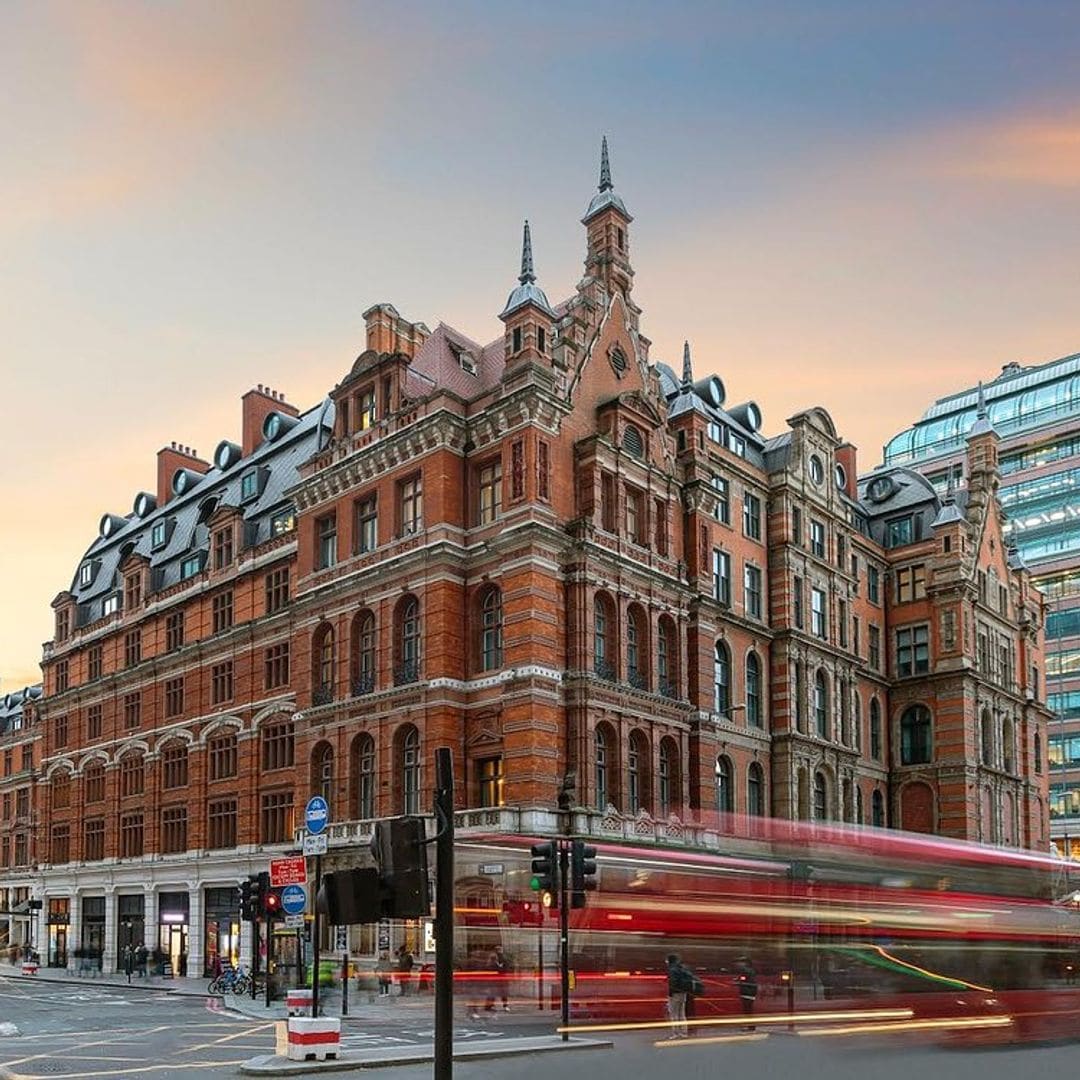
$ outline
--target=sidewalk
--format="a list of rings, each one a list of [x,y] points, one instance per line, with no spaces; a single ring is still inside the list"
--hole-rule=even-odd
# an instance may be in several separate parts
[[[25,982],[44,982],[116,989],[151,991],[170,993],[180,996],[207,997],[208,979],[152,976],[141,977],[133,974],[129,985],[127,974],[101,973],[80,975],[68,969],[40,967],[37,976],[22,976],[20,963],[13,965],[0,960],[0,977],[15,979]]]
[[[425,1063],[434,1061],[434,1052],[431,1046],[415,1046],[342,1051],[337,1058],[319,1062],[301,1062],[274,1055],[261,1056],[250,1059],[239,1067],[242,1074],[277,1076],[364,1069]],[[453,1056],[455,1061],[495,1059],[552,1052],[610,1049],[614,1045],[610,1040],[573,1037],[564,1043],[557,1035],[533,1038],[509,1038],[482,1045],[459,1044],[454,1047]]]

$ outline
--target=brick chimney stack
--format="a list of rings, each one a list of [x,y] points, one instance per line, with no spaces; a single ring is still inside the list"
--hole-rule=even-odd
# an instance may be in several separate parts
[[[157,454],[157,506],[161,507],[172,498],[172,478],[178,469],[185,468],[203,475],[210,470],[210,464],[197,456],[197,451],[187,446],[172,442],[170,446],[162,448]]]
[[[366,348],[384,354],[399,353],[412,359],[431,334],[423,322],[413,323],[402,317],[390,303],[383,303],[371,307],[363,313],[366,327]]]
[[[857,483],[857,454],[856,447],[850,443],[843,443],[836,449],[835,456],[836,462],[842,466],[845,474],[845,493],[853,500],[857,500],[858,496]]]
[[[250,455],[262,443],[262,427],[267,416],[274,411],[292,417],[299,417],[299,410],[285,400],[284,394],[258,383],[257,387],[242,396],[242,453],[244,457]]]

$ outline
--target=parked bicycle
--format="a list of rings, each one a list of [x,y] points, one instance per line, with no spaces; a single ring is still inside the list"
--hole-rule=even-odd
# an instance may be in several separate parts
[[[251,976],[242,965],[234,969],[231,965],[224,968],[220,974],[211,980],[208,986],[208,993],[215,996],[222,996],[230,992],[237,995],[243,995],[249,992],[251,988]]]

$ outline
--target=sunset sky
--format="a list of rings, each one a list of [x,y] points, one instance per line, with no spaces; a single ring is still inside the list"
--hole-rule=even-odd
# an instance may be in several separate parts
[[[0,2],[0,306],[4,463],[0,476],[0,692],[38,680],[41,643],[52,635],[51,599],[67,586],[103,512],[128,513],[137,490],[154,488],[156,450],[175,439],[209,455],[220,439],[239,437],[240,394],[262,381],[305,409],[332,388],[364,346],[361,312],[380,300],[433,327],[442,319],[485,343],[499,334],[497,315],[516,276],[522,217],[531,219],[539,282],[553,302],[568,295],[581,275],[585,231],[578,222],[595,187],[600,135],[609,135],[615,184],[634,216],[635,294],[656,359],[677,360],[688,337],[698,373],[719,372],[732,402],[755,398],[772,434],[799,408],[822,403],[872,468],[887,437],[916,418],[934,397],[996,374],[1007,361],[1042,362],[1080,349],[1080,4],[1051,2],[815,0],[691,3],[286,3]]]

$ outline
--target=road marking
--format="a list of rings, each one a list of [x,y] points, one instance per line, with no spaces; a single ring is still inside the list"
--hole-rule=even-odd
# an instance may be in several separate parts
[[[236,1067],[239,1063],[235,1060],[175,1064],[157,1063],[128,1069],[91,1072],[53,1073],[46,1074],[53,1080],[84,1080],[89,1077],[116,1077],[156,1071],[186,1071],[227,1067]],[[42,1074],[26,1074],[9,1071],[6,1080],[42,1080]]]
[[[210,1042],[195,1045],[182,1049],[177,1053],[188,1053],[204,1049],[209,1049],[224,1043],[252,1034],[252,1033],[274,1027],[275,1023],[271,1022],[257,1025],[235,1033],[221,1037]]]
[[[114,1036],[109,1038],[82,1044],[68,1048],[65,1052],[70,1053],[77,1050],[87,1049],[92,1047],[113,1044],[118,1040]],[[17,1065],[22,1065],[36,1060],[47,1059],[52,1055],[46,1054],[37,1054],[5,1062],[8,1068]],[[162,1025],[148,1030],[141,1034],[150,1035],[168,1030],[168,1025]]]

